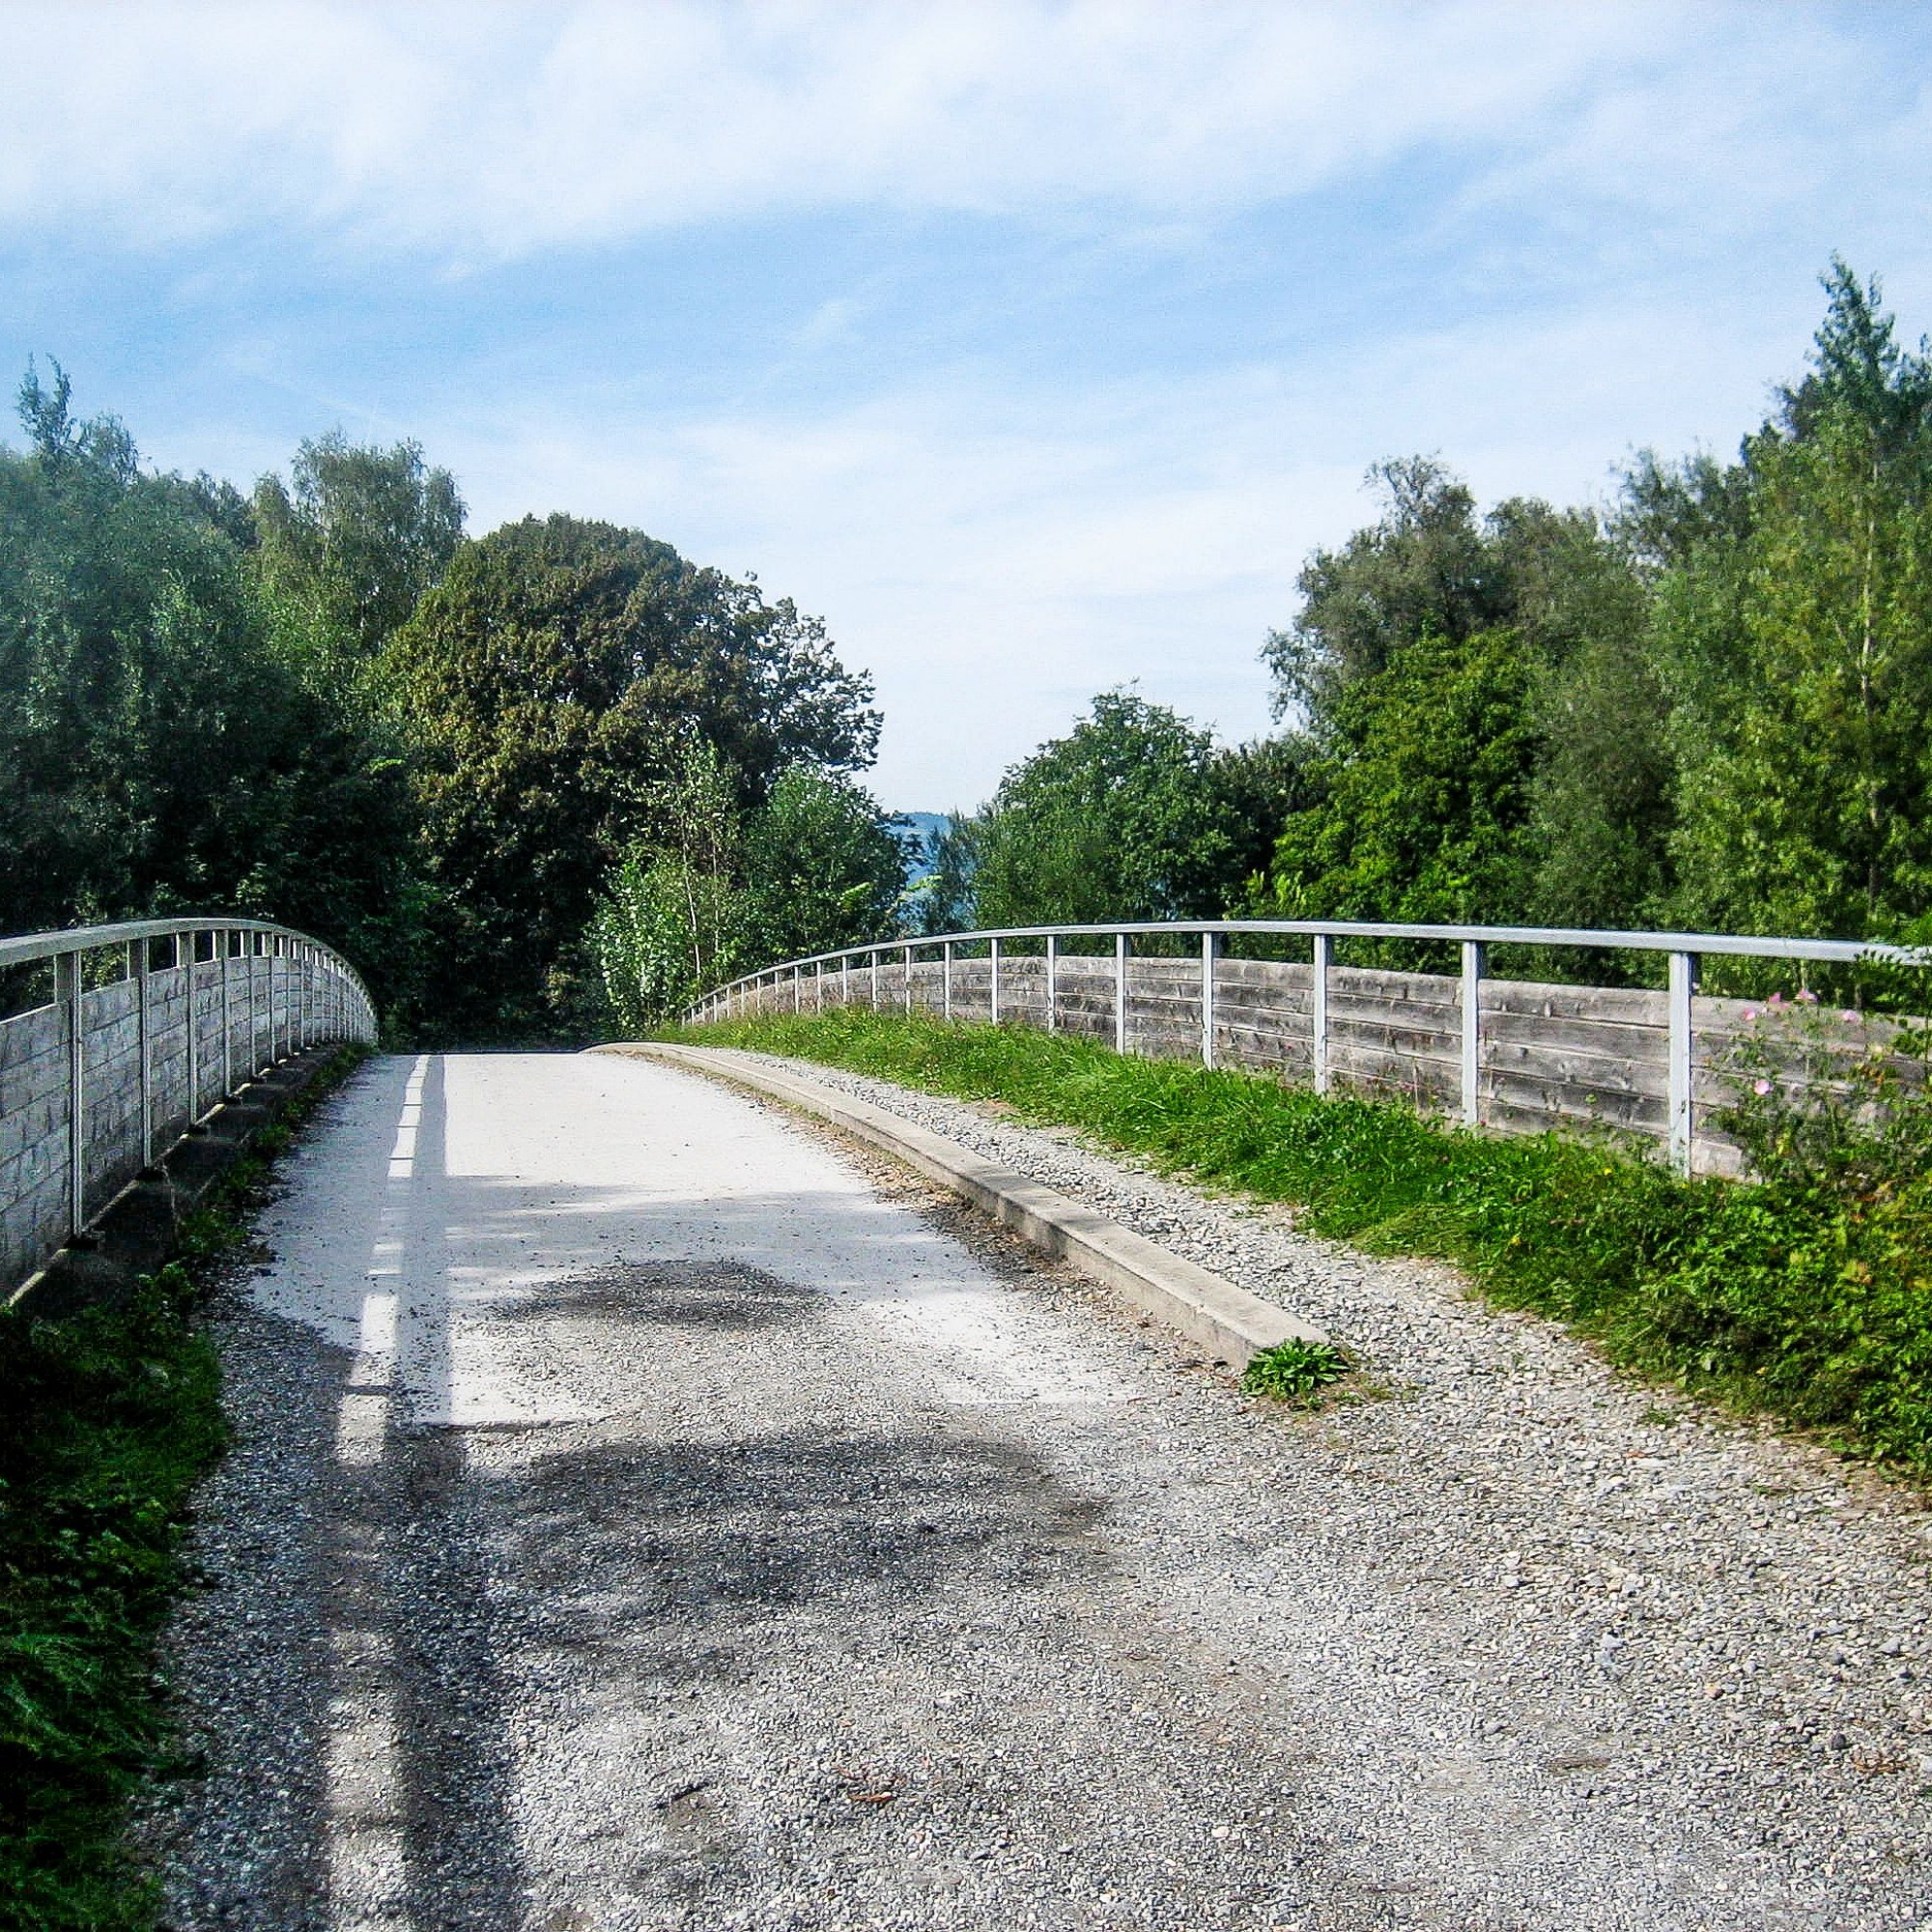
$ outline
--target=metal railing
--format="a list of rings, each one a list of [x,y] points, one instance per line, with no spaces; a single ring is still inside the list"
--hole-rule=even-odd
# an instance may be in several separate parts
[[[376,1038],[376,1008],[355,968],[330,947],[292,928],[255,920],[194,915],[0,937],[0,973],[47,966],[46,1003],[0,1010],[0,1290],[51,1248],[83,1234],[126,1185],[225,1097],[265,1068],[313,1045]]]
[[[871,972],[871,1004],[877,1005],[880,961],[903,961],[905,1010],[913,1011],[912,969],[917,955],[938,953],[942,964],[941,1014],[952,1018],[952,968],[960,948],[984,948],[990,963],[990,1013],[995,1024],[1000,1018],[1002,950],[1019,941],[1043,948],[1045,1026],[1055,1032],[1059,1021],[1058,966],[1066,942],[1111,943],[1114,960],[1114,1041],[1117,1051],[1128,1051],[1128,961],[1136,939],[1198,940],[1200,951],[1200,1050],[1203,1063],[1212,1067],[1216,1057],[1215,964],[1231,936],[1300,937],[1312,945],[1311,1046],[1313,1084],[1321,1093],[1331,1089],[1329,997],[1338,941],[1392,939],[1460,947],[1462,1029],[1461,1106],[1464,1122],[1477,1123],[1482,1045],[1482,988],[1490,947],[1506,945],[1563,950],[1639,952],[1667,954],[1668,1148],[1673,1166],[1688,1173],[1691,1161],[1694,1064],[1693,1008],[1702,958],[1710,955],[1847,965],[1875,961],[1907,966],[1932,963],[1932,953],[1873,942],[1540,927],[1275,920],[1224,920],[992,928],[873,943],[788,960],[715,988],[689,1009],[689,1022],[699,1025],[728,1012],[739,1000],[791,983],[794,1010],[804,1010],[808,975],[821,981],[830,967],[849,984],[854,963]]]

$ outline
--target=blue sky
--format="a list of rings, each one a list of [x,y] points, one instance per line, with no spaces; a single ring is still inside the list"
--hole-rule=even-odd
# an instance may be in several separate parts
[[[1366,466],[1392,453],[1438,451],[1482,494],[1602,499],[1634,448],[1729,450],[1803,360],[1832,251],[1879,275],[1910,336],[1932,323],[1932,10],[1911,7],[1124,4],[283,7],[9,6],[0,105],[0,370],[53,354],[74,377],[78,405],[123,414],[152,461],[250,481],[311,434],[414,440],[460,477],[475,529],[554,508],[633,524],[823,615],[847,661],[874,674],[888,722],[874,788],[895,809],[969,805],[1100,689],[1127,680],[1235,739],[1267,726],[1261,639],[1292,616],[1302,558],[1364,520]]]

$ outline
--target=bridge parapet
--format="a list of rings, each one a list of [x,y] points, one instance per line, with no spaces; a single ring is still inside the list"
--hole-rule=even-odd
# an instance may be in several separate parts
[[[62,1243],[84,1233],[118,1195],[226,1097],[261,1071],[312,1046],[376,1039],[377,1012],[357,973],[334,949],[291,928],[257,921],[192,916],[0,937],[0,983],[27,988],[12,1005],[44,994],[43,1002],[0,1019],[0,1292],[17,1287]]]
[[[1873,942],[1551,928],[1257,920],[987,929],[886,942],[785,961],[714,990],[690,1009],[691,1023],[849,1005],[952,1019],[1021,1023],[1103,1037],[1117,1049],[1270,1070],[1316,1087],[1396,1093],[1473,1125],[1503,1131],[1606,1128],[1656,1144],[1679,1172],[1736,1172],[1741,1157],[1717,1119],[1732,1094],[1728,1072],[1736,1047],[1766,1004],[1699,993],[1700,963],[1711,955],[1833,965],[1932,963],[1924,953]],[[1491,976],[1490,948],[1503,946],[1664,954],[1664,990],[1511,980]],[[1349,941],[1434,942],[1461,959],[1459,975],[1341,966],[1336,949]],[[1897,1023],[1851,1012],[1830,1021],[1826,1055],[1849,1062],[1889,1044]],[[1308,962],[1229,956],[1231,940],[1305,941]]]

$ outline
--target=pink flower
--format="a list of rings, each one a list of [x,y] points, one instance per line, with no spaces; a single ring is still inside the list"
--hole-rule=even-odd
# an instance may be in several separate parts
[[[1753,1082],[1753,1093],[1760,1096],[1768,1095],[1772,1090],[1772,1084],[1769,1079],[1761,1078]]]
[[[1775,1009],[1780,1009],[1786,1004],[1780,992],[1774,992],[1768,1003],[1769,1007]]]
[[[1861,1016],[1854,1009],[1847,1009],[1841,1010],[1839,1017],[1843,1023],[1850,1025],[1857,1024]]]
[[[1743,1016],[1746,1022],[1755,1023],[1759,1016],[1758,1009],[1754,1008],[1747,1008]]]
[[[1810,1005],[1817,1005],[1817,995],[1808,988],[1801,988],[1795,998],[1801,1003]]]

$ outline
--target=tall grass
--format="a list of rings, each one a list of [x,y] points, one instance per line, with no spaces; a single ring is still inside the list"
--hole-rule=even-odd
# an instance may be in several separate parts
[[[847,1009],[820,1016],[735,1022],[679,1036],[818,1061],[956,1097],[1004,1100],[1030,1122],[1069,1126],[1180,1176],[1300,1208],[1300,1226],[1378,1251],[1439,1258],[1460,1264],[1490,1298],[1554,1317],[1595,1339],[1617,1363],[1741,1408],[1767,1411],[1925,1481],[1932,1480],[1932,1176],[1914,1150],[1925,1145],[1910,1108],[1890,1126],[1837,1122],[1839,1138],[1878,1153],[1831,1166],[1777,1157],[1777,1124],[1758,1122],[1766,1167],[1760,1183],[1679,1179],[1654,1161],[1605,1141],[1483,1135],[1425,1119],[1399,1101],[1319,1095],[1262,1075],[1115,1055],[1097,1042],[1014,1027],[954,1026]]]
[[[157,1639],[171,1605],[187,1581],[182,1551],[195,1486],[219,1456],[225,1439],[217,1353],[195,1319],[210,1273],[245,1234],[242,1217],[298,1120],[363,1057],[345,1048],[229,1174],[209,1208],[185,1227],[181,1258],[116,1302],[58,1321],[37,1318],[29,1305],[0,1310],[0,1927],[9,1932],[137,1932],[156,1923],[157,1893],[124,1843],[128,1802],[143,1780],[172,1768],[168,1699],[156,1674]]]

